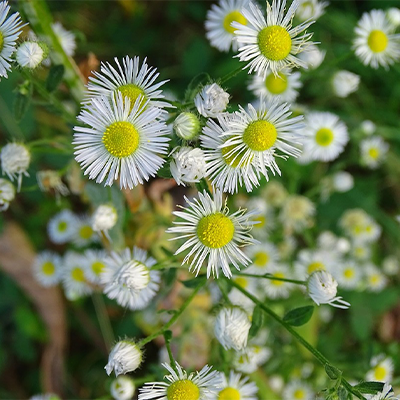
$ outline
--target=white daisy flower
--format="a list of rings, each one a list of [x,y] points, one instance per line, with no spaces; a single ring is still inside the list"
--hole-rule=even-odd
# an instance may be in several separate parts
[[[307,279],[309,275],[316,271],[331,271],[333,266],[336,265],[337,257],[334,256],[333,253],[327,250],[317,250],[303,249],[298,253],[298,257],[294,265],[295,265],[296,275],[301,279]]]
[[[358,261],[364,261],[370,259],[371,255],[371,250],[370,246],[366,243],[362,242],[353,242],[351,246],[350,255],[355,259]]]
[[[33,273],[37,281],[42,285],[46,287],[55,286],[60,282],[62,270],[62,263],[61,258],[58,254],[48,251],[44,251],[36,255],[33,265]]]
[[[398,257],[397,257],[393,255],[389,255],[383,259],[382,266],[384,273],[388,275],[393,276],[397,275],[400,270],[400,265]]]
[[[254,302],[236,288],[232,287],[228,295],[229,300],[232,304],[240,307],[250,314],[253,310],[255,306]],[[232,280],[237,284],[250,293],[254,294],[257,289],[257,280],[251,277],[247,277],[243,275],[233,276]]]
[[[246,347],[248,335],[251,325],[249,316],[242,308],[235,306],[237,307],[225,307],[220,309],[216,317],[214,325],[214,332],[217,339],[226,350],[233,349],[239,351]]]
[[[205,86],[198,92],[194,99],[194,103],[198,111],[202,116],[215,118],[219,114],[225,110],[229,102],[229,94],[220,87],[217,83],[213,83]]]
[[[378,240],[381,234],[381,228],[372,217],[369,216],[364,210],[360,209],[350,209],[345,212],[339,220],[339,224],[352,239],[357,243],[369,243],[374,242]]]
[[[44,44],[33,41],[26,41],[21,44],[17,49],[16,54],[16,59],[18,64],[23,68],[34,69],[38,67],[46,57],[46,49]]]
[[[350,307],[350,303],[346,302],[340,297],[336,297],[338,283],[329,272],[325,271],[317,270],[310,275],[307,281],[307,291],[310,297],[317,305],[324,304],[328,304],[332,306],[337,308],[346,309]]]
[[[72,239],[75,231],[76,231],[77,217],[70,210],[64,209],[49,220],[47,227],[48,236],[53,243],[60,244],[66,243]]]
[[[371,363],[371,370],[368,371],[366,375],[366,380],[368,381],[387,382],[393,380],[394,365],[393,361],[390,357],[386,357],[384,354],[380,354],[372,358]]]
[[[281,207],[286,199],[288,195],[288,193],[286,189],[281,182],[276,180],[272,180],[265,186],[262,193],[263,193],[262,197],[266,199],[266,203],[274,207]]]
[[[88,283],[86,277],[86,271],[87,265],[84,256],[75,252],[69,251],[64,255],[62,274],[62,280],[65,291],[66,297],[70,300],[75,300],[81,297],[88,295],[92,293],[92,287]]]
[[[207,164],[207,175],[214,185],[223,192],[234,193],[238,192],[238,188],[244,185],[247,191],[251,192],[253,188],[259,186],[260,173],[250,162],[246,164],[241,162],[240,158],[233,155],[230,147],[222,147],[227,140],[224,134],[230,129],[228,116],[221,113],[218,117],[218,123],[211,119],[209,119],[200,136],[201,145],[204,150],[205,157]]]
[[[289,118],[292,113],[286,103],[282,104],[275,100],[266,104],[262,99],[257,110],[249,103],[247,112],[239,105],[239,111],[229,116],[227,123],[230,128],[224,135],[227,139],[221,147],[226,149],[226,157],[230,157],[232,163],[238,159],[240,165],[245,165],[252,164],[268,179],[268,168],[273,174],[281,172],[275,161],[275,157],[286,158],[289,156],[297,157],[300,153],[297,147],[300,143],[302,129],[305,125],[301,122],[304,117],[300,116]]]
[[[155,176],[158,169],[163,165],[164,161],[160,156],[167,153],[169,137],[166,137],[168,130],[165,124],[158,120],[161,116],[162,111],[158,108],[152,107],[146,109],[140,108],[140,99],[137,100],[131,111],[129,98],[122,99],[122,94],[118,92],[118,96],[112,96],[110,100],[103,96],[99,98],[94,98],[91,104],[81,112],[77,119],[90,127],[82,127],[76,126],[74,135],[75,157],[85,171],[85,175],[89,174],[89,179],[96,179],[97,184],[105,181],[105,186],[111,186],[120,176],[120,187],[131,189],[139,184],[143,184],[144,180],[149,180],[150,176]]]
[[[116,209],[111,205],[103,204],[98,206],[93,214],[92,219],[92,229],[96,232],[104,232],[107,237],[107,232],[114,227],[118,219],[118,215]]]
[[[344,70],[340,70],[335,73],[332,80],[332,86],[334,94],[338,97],[342,98],[346,98],[348,95],[357,91],[359,86],[360,80],[360,76],[349,71]]]
[[[316,69],[321,65],[325,58],[326,52],[325,50],[320,50],[319,47],[312,43],[307,47],[307,51],[300,53],[298,57],[308,66],[306,67],[312,70]]]
[[[268,348],[264,346],[256,345],[250,345],[241,352],[236,352],[233,361],[233,365],[234,369],[238,371],[246,374],[250,374],[256,371],[259,367],[267,362],[270,358],[273,352]]]
[[[282,400],[310,400],[313,398],[314,394],[309,385],[298,380],[293,380],[286,385],[282,393]]]
[[[242,377],[241,374],[235,372],[231,370],[228,378],[224,373],[220,373],[221,380],[222,382],[220,386],[219,391],[215,397],[211,397],[211,400],[256,400],[258,399],[257,395],[258,389],[254,382],[249,382],[249,377]]]
[[[379,136],[375,136],[370,138],[364,139],[360,144],[361,160],[363,164],[372,169],[378,168],[385,159],[385,157],[389,149],[389,145]]]
[[[375,133],[376,129],[376,125],[371,121],[369,120],[365,120],[361,123],[360,128],[361,130],[365,135],[370,136]]]
[[[109,97],[116,97],[120,92],[124,98],[128,97],[130,101],[131,110],[140,96],[140,106],[143,106],[147,101],[147,108],[155,107],[162,108],[170,105],[162,100],[164,96],[160,87],[165,84],[168,80],[163,81],[156,83],[155,82],[159,75],[156,68],[149,67],[145,58],[141,66],[139,57],[131,58],[127,56],[122,59],[122,67],[117,58],[113,58],[118,68],[114,68],[110,63],[101,63],[100,72],[93,72],[94,77],[89,77],[88,90],[84,100],[86,104],[90,103],[93,98],[104,96]]]
[[[7,71],[11,71],[11,67],[10,63],[12,62],[11,57],[15,51],[16,47],[16,42],[21,34],[23,25],[19,13],[17,12],[11,15],[7,18],[10,8],[7,1],[1,1],[0,4],[0,80],[2,76],[6,78],[8,77]]]
[[[365,276],[367,284],[367,290],[374,292],[379,292],[383,290],[386,286],[388,282],[388,281],[386,277],[375,265],[371,264],[367,264],[364,268]]]
[[[84,247],[94,242],[98,241],[98,237],[95,232],[92,228],[92,218],[86,214],[82,216],[77,216],[76,219],[75,232],[72,238],[72,242],[78,247]]]
[[[395,7],[391,7],[393,8],[389,8],[386,12],[386,16],[388,20],[392,25],[395,29],[396,28],[400,26],[400,9]]]
[[[148,256],[146,251],[138,248],[134,247],[132,251],[128,248],[120,253],[112,252],[110,256],[105,259],[106,268],[101,273],[101,282],[104,286],[104,293],[111,299],[115,299],[120,306],[127,307],[132,310],[139,310],[145,308],[154,297],[159,289],[160,283],[160,272],[155,270],[151,270],[151,267],[156,264],[156,260]]]
[[[14,199],[15,195],[15,189],[11,182],[5,179],[1,178],[0,179],[0,211],[4,211],[8,209],[10,202]]]
[[[326,8],[329,4],[329,2],[325,2],[316,0],[299,0],[299,5],[296,11],[296,17],[301,21],[306,21],[310,19],[316,20],[321,17],[324,13]]]
[[[203,151],[199,148],[195,148],[186,146],[182,146],[174,149],[171,153],[172,155],[172,159],[170,163],[170,170],[173,177],[178,185],[182,185],[199,182],[205,175],[207,169],[205,155]]]
[[[122,374],[126,374],[135,370],[139,367],[142,361],[143,357],[142,351],[138,347],[132,339],[125,339],[116,343],[110,352],[107,365],[106,364],[105,369],[108,375],[114,370],[117,377]]]
[[[207,14],[205,25],[207,39],[210,41],[211,45],[221,51],[227,52],[232,47],[232,51],[237,51],[238,47],[234,33],[235,29],[230,24],[235,21],[243,25],[247,25],[247,21],[242,13],[242,9],[247,6],[249,0],[220,0],[217,4],[213,4]]]
[[[126,376],[119,376],[114,380],[113,380],[110,386],[110,392],[112,397],[116,400],[131,400],[134,394],[136,388],[133,380]]]
[[[215,190],[213,200],[207,192],[199,193],[199,198],[194,198],[192,202],[184,196],[189,208],[181,207],[183,211],[174,211],[175,215],[184,221],[173,223],[178,226],[168,228],[167,233],[182,234],[170,240],[185,239],[185,243],[174,253],[178,254],[190,248],[189,252],[185,257],[182,264],[186,264],[190,260],[189,270],[198,275],[203,263],[207,258],[207,278],[211,275],[218,277],[219,268],[229,279],[232,275],[229,264],[233,264],[236,269],[240,271],[240,264],[244,266],[248,265],[250,261],[240,248],[256,242],[249,233],[254,223],[248,219],[253,214],[242,208],[230,215],[229,210],[223,200],[221,191]]]
[[[211,398],[217,392],[221,379],[218,371],[211,371],[212,368],[207,365],[199,372],[188,374],[176,361],[175,369],[166,363],[161,364],[170,373],[163,378],[169,382],[154,382],[146,383],[143,387],[139,389],[139,393],[138,400],[149,400],[186,399],[202,399],[206,400]]]
[[[345,171],[339,171],[332,176],[332,181],[333,189],[336,191],[341,193],[346,192],[350,190],[354,187],[354,180],[353,176],[349,173]]]
[[[393,34],[394,29],[393,25],[389,22],[383,10],[373,10],[367,13],[364,13],[359,21],[355,31],[356,38],[354,39],[353,46],[355,53],[363,63],[365,65],[369,65],[373,68],[377,69],[380,65],[386,68],[400,58],[400,34]]]
[[[247,26],[237,22],[232,22],[239,47],[239,60],[249,62],[245,68],[249,68],[249,73],[255,71],[258,75],[265,76],[269,69],[276,75],[285,67],[300,67],[307,68],[307,64],[296,56],[300,53],[306,50],[313,33],[306,33],[302,34],[314,21],[307,21],[293,28],[292,23],[293,17],[299,5],[297,0],[293,1],[285,16],[286,0],[273,0],[272,7],[267,1],[267,20],[258,6],[253,3],[249,2],[249,9],[244,9],[242,12],[248,22]]]
[[[7,175],[12,182],[17,178],[18,186],[18,192],[21,186],[22,180],[22,175],[29,176],[27,170],[29,166],[31,157],[30,153],[26,146],[22,144],[16,143],[9,143],[1,149],[0,156],[1,163],[2,173]]]
[[[177,135],[181,138],[185,140],[192,140],[196,139],[200,132],[200,122],[198,118],[194,113],[188,112],[183,112],[178,115],[174,122],[173,128]]]
[[[71,57],[75,54],[76,45],[76,41],[75,36],[71,31],[66,30],[60,22],[56,22],[51,25],[51,26],[60,43],[61,46],[66,54]]]
[[[293,288],[293,284],[284,281],[272,279],[263,279],[262,286],[265,292],[266,298],[274,299],[287,298],[290,292]],[[292,277],[290,273],[289,269],[286,265],[280,264],[276,264],[268,270],[270,275],[275,278],[284,278],[289,279]]]
[[[36,177],[40,190],[44,192],[48,192],[52,190],[56,193],[56,196],[63,195],[61,196],[66,196],[69,194],[69,190],[67,186],[62,182],[61,177],[58,171],[48,170],[37,171]]]
[[[269,100],[277,99],[281,102],[291,102],[295,101],[299,93],[298,90],[302,87],[302,83],[300,80],[300,72],[293,72],[288,68],[282,69],[277,75],[271,72],[267,72],[265,77],[257,75],[253,75],[251,82],[248,86],[248,89],[253,92],[255,96],[259,97],[263,96]]]
[[[271,270],[278,260],[278,253],[277,249],[273,243],[267,242],[263,242],[247,248],[245,252],[249,257],[252,261],[252,264],[246,269],[246,273],[249,273],[259,275],[263,275]]]
[[[315,214],[315,206],[307,197],[298,195],[289,195],[286,199],[283,205],[281,213],[280,218],[287,232],[297,231],[298,232],[313,224],[313,217]]]
[[[345,289],[355,289],[359,286],[362,275],[359,265],[352,261],[344,261],[346,262],[338,263],[332,271],[333,275],[341,287]]]
[[[108,254],[103,250],[95,250],[89,249],[84,252],[85,261],[87,265],[85,271],[86,276],[89,281],[94,284],[100,284],[101,278],[102,273],[106,268],[105,260]]]
[[[334,114],[327,112],[309,112],[305,118],[304,139],[303,141],[304,151],[309,154],[313,160],[318,160],[326,162],[336,159],[343,151],[349,139],[346,125]]]

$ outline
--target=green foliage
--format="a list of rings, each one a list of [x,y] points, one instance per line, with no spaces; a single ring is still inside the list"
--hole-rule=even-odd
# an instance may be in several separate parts
[[[311,318],[314,311],[314,306],[303,306],[305,307],[300,307],[292,310],[290,311],[284,316],[283,321],[293,326],[301,326],[307,323]]]

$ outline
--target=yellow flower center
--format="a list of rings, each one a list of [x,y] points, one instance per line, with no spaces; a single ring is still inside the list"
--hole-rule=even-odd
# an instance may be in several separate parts
[[[328,146],[333,141],[334,137],[334,135],[331,129],[326,128],[322,128],[318,130],[316,134],[315,139],[318,145],[323,146]]]
[[[98,261],[96,261],[91,265],[92,271],[93,271],[95,275],[100,275],[100,273],[104,270],[105,266],[102,262]]]
[[[273,146],[277,138],[277,131],[274,125],[268,121],[262,120],[256,120],[258,121],[251,122],[244,131],[243,138],[244,143],[253,151],[265,151]]]
[[[257,216],[256,215],[255,220],[259,222],[253,226],[253,229],[264,228],[267,222],[267,218],[264,216]]]
[[[49,261],[46,261],[42,266],[42,270],[43,274],[47,275],[48,276],[53,275],[55,271],[55,267],[53,263]]]
[[[244,154],[237,154],[239,153],[232,151],[235,149],[236,145],[232,145],[225,147],[221,148],[221,150],[222,156],[226,163],[228,165],[232,167],[237,168],[240,164],[240,167],[248,166],[251,162],[253,157],[250,158],[242,162],[242,161]]]
[[[197,235],[200,241],[206,246],[212,248],[220,248],[224,246],[229,243],[232,239],[234,235],[235,229],[234,225],[231,219],[221,213],[215,213],[201,218],[197,226]]]
[[[349,268],[345,269],[344,273],[344,277],[348,279],[349,279],[353,278],[354,274],[354,270]]]
[[[370,148],[368,151],[369,156],[375,160],[378,159],[379,155],[379,150],[376,148]]]
[[[0,52],[1,52],[4,46],[4,37],[2,32],[0,30]]]
[[[63,221],[61,221],[60,223],[59,221],[58,227],[58,231],[60,232],[64,232],[67,228],[68,224],[67,226],[67,222]]]
[[[139,96],[142,96],[139,106],[141,107],[144,103],[146,100],[145,93],[141,88],[134,84],[127,84],[121,86],[117,88],[117,92],[121,93],[123,97],[128,97],[130,100],[130,111],[132,111],[134,105]]]
[[[223,26],[225,30],[226,31],[231,34],[233,34],[237,28],[232,27],[231,24],[233,22],[237,22],[243,25],[247,25],[247,21],[245,17],[238,11],[237,12],[236,10],[231,12],[226,15],[223,22]]]
[[[374,274],[370,276],[369,280],[372,285],[375,285],[379,283],[380,281],[380,276],[378,274]]]
[[[285,278],[285,274],[281,272],[276,272],[272,274],[274,276],[272,277],[281,278]],[[272,284],[278,286],[279,286],[283,285],[284,281],[276,280],[271,280]]]
[[[294,398],[297,399],[305,399],[305,391],[302,389],[299,389],[295,390],[294,394]]]
[[[383,381],[386,376],[387,375],[386,370],[383,366],[378,365],[374,370],[375,377],[377,381]]]
[[[368,38],[368,45],[373,52],[375,53],[379,53],[383,51],[387,48],[388,42],[388,38],[386,34],[383,31],[379,30],[372,30]]]
[[[325,270],[325,267],[323,263],[319,262],[313,262],[308,265],[307,272],[309,274],[313,273],[314,271],[321,270]]]
[[[268,91],[273,94],[277,95],[281,94],[287,90],[288,84],[287,78],[284,74],[280,72],[277,77],[272,73],[268,75],[265,81],[265,85]]]
[[[234,279],[234,282],[238,284],[240,287],[245,288],[248,286],[248,280],[246,278],[242,277],[238,277]]]
[[[167,400],[200,400],[200,391],[197,385],[196,385],[190,380],[181,380],[174,382],[168,387],[167,392]]]
[[[79,234],[82,239],[90,239],[93,234],[93,231],[91,227],[87,225],[83,226],[79,229]]]
[[[277,61],[282,60],[286,58],[290,52],[292,45],[292,41],[290,36],[286,29],[281,26],[276,25],[267,27],[261,30],[258,35],[258,45],[261,53],[267,58],[273,61]]]
[[[105,147],[110,154],[118,158],[122,158],[126,157],[130,155],[138,148],[140,139],[139,134],[135,128],[132,124],[126,121],[118,121],[120,122],[115,122],[108,126],[102,137],[102,141]]]
[[[219,392],[218,399],[219,400],[240,400],[241,398],[239,391],[236,389],[231,387],[227,387],[225,388]]]
[[[255,265],[261,267],[268,263],[270,258],[267,252],[258,252],[255,254],[254,263]]]
[[[76,267],[71,270],[71,275],[72,279],[78,282],[83,282],[85,281],[84,272],[80,267]]]

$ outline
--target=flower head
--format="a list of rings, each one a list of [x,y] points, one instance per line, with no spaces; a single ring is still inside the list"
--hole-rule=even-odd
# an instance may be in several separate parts
[[[126,376],[119,376],[113,380],[110,387],[110,391],[112,396],[115,400],[131,400],[134,394],[136,388],[133,380]]]
[[[10,202],[14,199],[15,195],[15,189],[11,182],[5,179],[1,178],[0,179],[0,211],[4,211],[8,209]]]
[[[130,372],[136,370],[140,365],[142,361],[143,355],[142,351],[138,347],[133,340],[129,339],[125,339],[120,341],[115,344],[110,353],[107,365],[106,364],[105,369],[109,376],[114,369],[116,376]]]
[[[383,354],[379,354],[371,359],[371,369],[367,372],[366,377],[366,381],[388,382],[393,379],[394,365],[393,360],[389,357],[388,357]]]
[[[310,19],[316,20],[325,13],[325,9],[330,2],[325,2],[317,0],[299,0],[299,5],[296,11],[296,17],[301,21],[306,21]]]
[[[371,169],[376,169],[382,164],[389,149],[389,145],[379,136],[374,136],[363,140],[360,144],[361,160],[364,165]]]
[[[118,219],[118,215],[116,209],[111,205],[106,204],[102,204],[97,207],[92,217],[92,229],[96,232],[107,232],[114,227]]]
[[[285,400],[308,400],[312,398],[313,397],[313,393],[309,385],[298,380],[292,380],[284,389],[282,395],[282,399]]]
[[[33,272],[35,277],[40,284],[46,287],[55,286],[60,282],[62,273],[62,264],[61,257],[57,254],[49,251],[45,251],[38,254],[35,258],[33,265]]]
[[[254,382],[249,382],[249,377],[242,377],[242,375],[231,370],[228,378],[225,374],[221,373],[221,378],[222,382],[220,386],[218,394],[216,397],[212,397],[211,400],[257,400],[258,397],[256,396],[258,389]]]
[[[76,231],[77,217],[70,210],[64,209],[50,219],[47,226],[47,230],[50,240],[54,243],[58,244],[62,244],[67,242],[71,240],[73,236]]]
[[[97,250],[89,249],[84,252],[84,256],[86,265],[85,271],[87,279],[92,283],[96,284],[100,284],[101,276],[102,272],[106,269],[105,260],[107,253],[103,250]]]
[[[357,91],[360,81],[360,76],[353,73],[349,71],[343,70],[339,70],[341,71],[336,72],[334,76],[333,75],[332,85],[334,93],[337,97],[344,98],[350,94]]]
[[[56,22],[51,25],[51,26],[60,43],[60,44],[64,51],[67,55],[72,57],[74,55],[76,47],[76,42],[75,35],[71,32],[65,29],[61,23],[60,22]]]
[[[54,190],[57,195],[67,196],[69,194],[69,190],[67,186],[62,182],[60,175],[57,171],[49,170],[41,170],[43,171],[38,171],[36,175],[38,184],[41,191],[45,192],[49,192],[50,190]]]
[[[21,44],[18,48],[16,54],[16,59],[19,65],[23,68],[34,69],[38,67],[46,57],[47,53],[46,45],[44,44],[33,41],[26,41]]]
[[[200,132],[200,122],[198,118],[194,113],[188,112],[182,112],[177,117],[174,122],[173,127],[177,135],[181,138],[185,140],[195,140]]]
[[[18,182],[18,192],[21,186],[22,180],[22,175],[29,176],[27,171],[31,158],[30,153],[26,146],[16,143],[9,143],[2,148],[0,154],[1,166],[4,175],[6,173],[12,182],[16,178]]]
[[[217,83],[215,83],[204,86],[195,97],[194,100],[195,105],[199,113],[205,117],[211,117],[215,118],[217,115],[225,110],[229,101],[229,94],[222,89]]]

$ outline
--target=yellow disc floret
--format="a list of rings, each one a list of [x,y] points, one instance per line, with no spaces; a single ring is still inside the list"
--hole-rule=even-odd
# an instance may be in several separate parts
[[[60,221],[58,225],[58,231],[60,232],[64,232],[67,228],[68,227],[67,222],[63,221]]]
[[[197,235],[200,241],[206,246],[212,248],[220,248],[228,244],[232,239],[234,235],[235,229],[234,225],[230,218],[221,213],[215,213],[201,218],[197,226]]]
[[[272,274],[273,277],[282,279],[285,278],[285,274],[281,272],[276,272]],[[276,286],[280,286],[283,285],[284,281],[278,280],[271,280],[271,283]]]
[[[265,57],[273,61],[277,61],[285,59],[291,51],[292,43],[291,37],[288,32],[284,27],[277,25],[273,26],[270,26],[263,29],[259,32],[257,40],[260,51]]]
[[[248,286],[248,280],[244,277],[238,277],[234,279],[234,282],[240,286],[240,287],[245,288]]]
[[[251,122],[244,131],[243,138],[244,143],[253,151],[265,151],[273,146],[277,138],[277,131],[274,125],[268,121],[262,120],[256,120],[258,121]]]
[[[227,387],[225,388],[219,392],[218,399],[219,400],[240,400],[241,398],[239,391],[236,389],[231,387]]]
[[[197,385],[190,380],[181,380],[174,382],[168,387],[167,392],[167,400],[200,400],[200,391]]]
[[[295,390],[294,394],[294,398],[297,399],[305,399],[305,391],[302,389],[299,389]]]
[[[130,122],[124,121],[118,121],[120,122],[115,122],[108,126],[102,137],[102,141],[105,147],[110,154],[118,158],[126,157],[130,155],[138,148],[139,142],[139,134],[135,128]]]
[[[378,159],[379,155],[379,150],[377,148],[373,148],[373,147],[368,150],[368,152],[369,156],[373,159],[375,160]]]
[[[388,38],[386,34],[383,31],[379,30],[372,30],[368,38],[368,45],[370,48],[374,53],[378,53],[382,52],[387,48],[388,42]]]
[[[254,264],[257,266],[261,266],[259,267],[266,265],[268,262],[270,257],[269,257],[268,253],[264,252],[257,252],[255,255],[254,260]]]
[[[83,226],[79,229],[79,236],[83,239],[91,239],[89,238],[93,235],[93,231],[91,227],[87,225]]]
[[[4,37],[2,32],[0,30],[0,52],[1,52],[4,46]]]
[[[100,275],[100,274],[105,268],[105,264],[99,261],[95,261],[91,266],[92,270],[93,271],[95,275]]]
[[[344,273],[344,277],[348,279],[349,279],[353,278],[354,274],[354,270],[349,268],[345,269]]]
[[[76,267],[71,270],[71,276],[73,279],[74,280],[79,282],[83,282],[85,281],[84,272],[81,267]]]
[[[320,128],[316,133],[315,139],[318,145],[325,147],[331,144],[334,138],[334,135],[331,129],[327,128]]]
[[[281,94],[287,90],[288,84],[287,78],[284,74],[280,72],[277,77],[272,73],[268,75],[265,81],[265,85],[268,91],[273,94],[277,95]]]
[[[55,267],[53,263],[49,261],[46,261],[42,266],[42,270],[43,274],[48,275],[48,276],[53,275],[55,271]]]
[[[379,365],[375,367],[374,370],[375,379],[378,381],[384,381],[387,374],[386,369],[382,366]]]
[[[308,265],[307,269],[307,273],[310,274],[318,270],[325,270],[325,267],[323,263],[316,261],[318,262],[313,262]]]
[[[117,91],[121,93],[123,97],[128,97],[130,100],[130,112],[139,96],[143,96],[142,97],[140,101],[140,108],[146,100],[145,93],[141,88],[134,84],[127,84],[121,86],[117,88]]]
[[[247,21],[246,18],[238,11],[236,10],[231,12],[226,15],[223,22],[223,26],[225,30],[226,31],[231,34],[233,34],[237,28],[232,27],[231,24],[233,22],[237,22],[243,25],[247,25]]]

